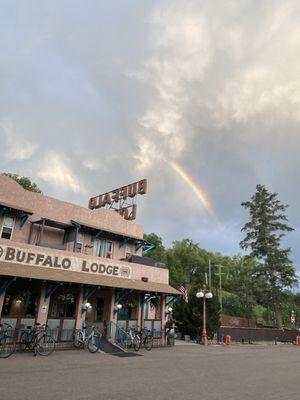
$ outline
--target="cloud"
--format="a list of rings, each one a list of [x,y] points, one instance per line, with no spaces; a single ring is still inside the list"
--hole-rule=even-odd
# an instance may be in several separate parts
[[[239,204],[253,195],[256,183],[266,184],[271,191],[278,192],[281,200],[291,205],[288,212],[291,225],[300,226],[300,210],[296,199],[300,197],[299,153],[300,51],[300,6],[297,0],[258,2],[239,0],[223,2],[191,0],[164,0],[120,2],[102,2],[91,0],[85,9],[76,0],[71,8],[66,2],[56,3],[49,1],[37,6],[35,1],[17,2],[13,0],[2,7],[0,19],[1,72],[0,77],[0,121],[5,122],[0,131],[1,149],[0,168],[4,170],[28,175],[40,185],[44,193],[85,205],[89,196],[147,177],[150,191],[138,201],[138,221],[144,225],[146,231],[156,231],[168,242],[186,235],[211,249],[232,253],[239,250],[240,228],[248,217]],[[177,161],[204,191],[215,209],[221,224],[216,226],[189,187],[169,166],[171,161]],[[300,259],[300,250],[294,245],[295,259]]]
[[[37,175],[39,178],[62,190],[69,190],[78,193],[85,194],[86,190],[80,181],[75,175],[62,157],[57,154],[53,153],[49,153],[45,155],[45,159],[47,162],[47,164],[43,166]]]
[[[130,76],[145,84],[151,85],[153,93],[143,114],[138,117],[138,125],[143,128],[137,139],[140,151],[136,156],[141,168],[149,167],[158,160],[164,160],[167,155],[173,158],[179,157],[186,148],[187,140],[189,136],[184,111],[190,101],[186,88],[191,82],[202,82],[204,72],[210,60],[210,43],[207,34],[207,24],[203,15],[187,6],[183,10],[179,2],[175,2],[171,5],[158,7],[152,14],[150,21],[152,30],[150,55],[148,59],[143,62],[139,70],[133,71]]]
[[[31,158],[34,154],[37,149],[38,145],[30,141],[25,139],[21,132],[17,134],[15,130],[13,122],[4,120],[0,122],[0,127],[3,131],[6,139],[6,145],[5,158],[7,162],[27,160]]]
[[[87,159],[82,161],[82,165],[87,169],[91,171],[96,171],[100,169],[101,169],[101,165],[99,161],[97,160],[91,159]]]

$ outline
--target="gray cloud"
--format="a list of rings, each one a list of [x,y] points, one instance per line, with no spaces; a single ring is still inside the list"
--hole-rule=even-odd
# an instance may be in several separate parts
[[[141,1],[111,3],[91,1],[6,2],[1,6],[0,27],[1,70],[0,79],[0,110],[1,170],[30,175],[47,194],[87,205],[87,197],[146,176],[149,180],[149,194],[139,200],[138,220],[144,224],[146,231],[156,231],[167,242],[189,236],[211,251],[238,252],[239,230],[247,218],[239,204],[254,192],[256,183],[264,183],[290,206],[288,213],[291,224],[296,227],[300,226],[298,199],[299,195],[299,110],[300,64],[298,58],[300,43],[300,7],[298,1],[230,1],[223,3],[212,1]],[[218,217],[219,223],[215,222],[187,184],[169,165],[173,160],[183,167],[207,195]],[[296,231],[286,242],[294,246],[293,259],[300,262]]]

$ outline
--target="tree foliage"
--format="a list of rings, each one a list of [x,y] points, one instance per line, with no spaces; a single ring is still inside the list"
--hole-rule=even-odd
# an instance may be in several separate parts
[[[162,243],[162,238],[155,234],[155,233],[152,233],[148,234],[144,234],[144,239],[149,242],[155,245],[155,249],[148,254],[147,257],[151,258],[163,263],[165,260],[165,248]]]
[[[271,193],[262,185],[257,185],[255,193],[248,202],[242,202],[242,206],[249,211],[250,221],[246,223],[242,230],[246,235],[240,244],[241,248],[246,250],[250,250],[249,257],[258,261],[256,275],[264,278],[266,286],[266,292],[268,299],[272,306],[277,319],[277,325],[281,328],[281,303],[284,289],[291,287],[297,281],[294,267],[289,257],[291,248],[281,248],[281,242],[286,233],[294,230],[287,223],[287,218],[285,214],[287,207],[278,200],[277,193]]]
[[[198,286],[193,286],[189,291],[189,303],[185,303],[182,299],[177,300],[174,305],[173,317],[178,321],[177,323],[180,330],[183,334],[190,335],[194,339],[201,336],[203,319],[203,300],[196,297]],[[206,301],[207,319],[207,323],[206,328],[208,337],[213,337],[220,324],[220,309],[217,295]]]
[[[36,183],[32,182],[30,178],[29,177],[21,176],[20,176],[16,174],[9,173],[5,173],[5,175],[13,179],[18,183],[25,189],[33,192],[42,194],[42,192],[38,187]]]

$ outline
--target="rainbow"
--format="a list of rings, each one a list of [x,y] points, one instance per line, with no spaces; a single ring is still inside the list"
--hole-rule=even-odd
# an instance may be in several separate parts
[[[201,203],[213,219],[217,222],[218,220],[216,214],[210,201],[205,193],[199,186],[195,181],[184,169],[184,168],[174,161],[170,162],[169,163],[169,164],[172,168],[188,185],[192,190],[196,196],[201,202]]]

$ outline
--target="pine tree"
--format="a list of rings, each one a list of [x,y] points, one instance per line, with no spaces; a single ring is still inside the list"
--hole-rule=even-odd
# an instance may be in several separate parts
[[[249,201],[241,203],[243,207],[249,210],[250,220],[241,230],[247,234],[240,244],[241,248],[246,250],[250,250],[249,257],[255,258],[260,264],[256,274],[264,277],[266,283],[267,297],[269,303],[273,310],[276,317],[277,327],[282,328],[281,307],[281,303],[283,299],[283,289],[294,286],[292,285],[297,281],[294,267],[289,257],[291,250],[290,248],[281,248],[281,241],[285,234],[294,230],[287,223],[287,219],[285,212],[288,206],[281,203],[277,197],[277,193],[270,193],[264,185],[256,185],[256,192]]]

